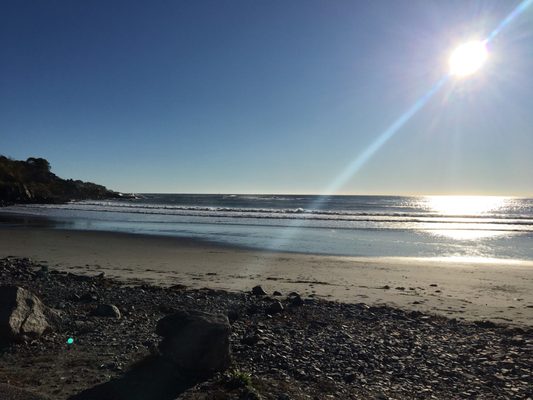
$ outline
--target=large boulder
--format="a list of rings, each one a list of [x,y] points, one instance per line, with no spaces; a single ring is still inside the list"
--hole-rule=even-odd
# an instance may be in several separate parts
[[[121,318],[121,314],[119,310],[115,305],[111,304],[99,304],[93,312],[93,315],[98,316],[105,317],[109,317],[119,319]]]
[[[219,371],[223,371],[229,367],[231,359],[230,350],[230,337],[231,331],[228,316],[220,314],[211,314],[198,311],[188,311],[182,310],[166,316],[157,323],[156,333],[164,337],[159,347],[160,351],[164,357],[168,357],[183,373],[198,377],[208,377]]]
[[[54,317],[54,313],[43,304],[39,298],[29,291],[20,287],[8,285],[4,286],[0,286],[0,343],[7,343],[29,339],[37,338],[47,331],[51,330],[52,326],[51,321]]]

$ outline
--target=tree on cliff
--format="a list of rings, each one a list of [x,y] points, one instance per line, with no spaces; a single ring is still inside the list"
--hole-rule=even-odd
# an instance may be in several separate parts
[[[31,157],[25,161],[13,160],[4,156],[0,156],[0,204],[21,203],[48,203],[65,202],[71,200],[98,199],[118,197],[118,193],[110,191],[103,186],[88,182],[61,179],[51,172],[51,165],[46,159]]]

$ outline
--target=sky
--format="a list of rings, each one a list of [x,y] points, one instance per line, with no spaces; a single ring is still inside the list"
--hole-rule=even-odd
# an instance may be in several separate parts
[[[478,73],[466,79],[449,79],[354,172],[345,170],[370,149],[379,137],[449,73],[448,59],[453,47],[472,39],[485,39],[520,1],[421,0],[358,1],[294,0],[133,1],[105,0],[79,1],[1,0],[0,13],[0,154],[19,159],[42,157],[50,161],[53,172],[62,177],[92,181],[123,192],[212,193],[322,193],[328,189],[340,194],[464,194],[533,196],[533,34],[533,5],[517,16],[490,42],[488,61]]]

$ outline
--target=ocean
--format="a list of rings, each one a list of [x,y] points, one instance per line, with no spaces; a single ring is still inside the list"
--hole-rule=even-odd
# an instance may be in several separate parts
[[[20,205],[0,208],[0,224],[33,224],[37,219],[45,222],[53,229],[98,230],[192,238],[235,246],[259,249],[321,254],[373,257],[427,257],[490,260],[500,259],[533,261],[533,199],[481,196],[428,196],[414,197],[392,196],[336,196],[280,195],[141,194],[139,198],[107,201],[84,201],[58,205]]]

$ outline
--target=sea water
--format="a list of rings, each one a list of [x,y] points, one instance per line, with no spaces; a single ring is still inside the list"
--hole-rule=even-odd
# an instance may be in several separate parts
[[[427,196],[413,197],[391,196],[344,196],[268,195],[142,194],[139,198],[104,201],[84,201],[58,205],[18,205],[0,209],[0,223],[7,224],[8,216],[19,216],[16,223],[32,221],[35,217],[45,219],[53,229],[98,230],[191,238],[244,247],[295,252],[372,257],[426,257],[524,260],[533,261],[533,199],[483,196],[472,197],[452,196]]]

